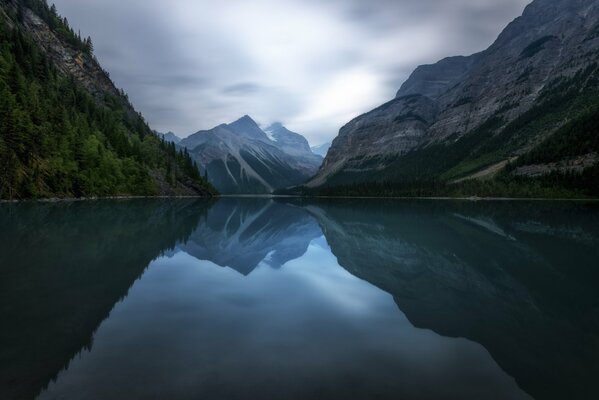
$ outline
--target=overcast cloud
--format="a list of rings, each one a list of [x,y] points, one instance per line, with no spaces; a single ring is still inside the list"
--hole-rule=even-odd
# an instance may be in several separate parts
[[[55,0],[59,12],[67,17],[74,28],[93,38],[97,57],[119,87],[125,90],[136,108],[141,111],[154,129],[174,132],[184,137],[201,129],[208,129],[248,114],[264,125],[276,121],[282,122],[289,128],[303,134],[315,145],[331,140],[344,123],[393,97],[401,84],[417,65],[434,62],[447,56],[472,54],[489,46],[507,23],[519,15],[529,0],[186,0]]]

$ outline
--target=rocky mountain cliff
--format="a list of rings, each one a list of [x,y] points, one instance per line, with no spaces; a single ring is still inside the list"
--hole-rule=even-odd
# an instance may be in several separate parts
[[[210,181],[221,193],[232,194],[251,194],[270,193],[275,190],[301,184],[315,174],[322,162],[322,157],[313,154],[307,141],[303,136],[288,130],[280,124],[275,124],[263,131],[253,119],[247,115],[230,124],[223,124],[210,130],[198,132],[181,141],[179,145],[188,149],[189,153],[199,165],[202,171],[206,171]]]
[[[512,177],[518,174],[509,168],[531,162],[544,165],[565,160],[574,164],[579,157],[599,152],[595,139],[590,138],[594,145],[581,148],[574,154],[559,148],[551,159],[528,160],[524,156],[566,125],[582,118],[587,121],[596,115],[599,47],[599,2],[592,0],[536,0],[524,9],[523,15],[508,25],[490,48],[472,56],[447,58],[435,64],[418,67],[397,93],[397,97],[384,105],[351,121],[341,129],[316,177],[307,184],[313,188],[325,185],[343,185],[380,180],[400,182],[434,180],[453,182],[470,178],[488,178],[506,169]],[[554,168],[546,167],[545,173],[556,172]],[[584,169],[597,163],[587,163]]]
[[[133,108],[124,92],[116,88],[93,54],[92,38],[82,39],[46,0],[0,0],[0,198],[17,199],[56,197],[187,195],[211,195],[215,192],[200,176],[197,168],[189,156],[169,144],[164,143],[152,132],[141,115]]]
[[[41,11],[37,1],[19,0],[5,0],[5,7],[21,7],[23,15],[21,21],[21,28],[31,34],[36,44],[41,47],[60,72],[73,77],[92,94],[101,100],[108,94],[119,96],[123,94],[114,84],[105,70],[100,65],[91,52],[85,52],[71,43],[45,20],[36,11]],[[129,103],[128,109],[133,110]]]

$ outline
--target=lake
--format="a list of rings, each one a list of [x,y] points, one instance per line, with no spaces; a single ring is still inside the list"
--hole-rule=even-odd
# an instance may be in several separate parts
[[[552,202],[389,200],[316,200],[249,198],[225,198],[218,200],[107,200],[77,202],[0,204],[0,399],[533,399],[598,399],[599,395],[599,209],[598,203]]]

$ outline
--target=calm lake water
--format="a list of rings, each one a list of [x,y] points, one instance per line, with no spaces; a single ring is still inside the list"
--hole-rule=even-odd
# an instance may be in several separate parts
[[[355,200],[224,199],[217,201],[185,200],[146,200],[51,203],[0,204],[0,399],[555,399],[599,399],[599,205],[577,203]]]

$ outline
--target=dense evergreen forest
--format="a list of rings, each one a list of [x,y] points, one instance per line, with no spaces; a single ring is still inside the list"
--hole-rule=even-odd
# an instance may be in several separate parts
[[[470,180],[454,183],[438,180],[390,181],[380,181],[334,186],[326,186],[313,189],[305,188],[281,191],[277,194],[292,195],[332,197],[342,196],[355,197],[477,197],[570,199],[593,198],[599,198],[599,166],[595,166],[580,173],[552,173],[538,178],[516,177],[506,172],[501,173],[493,179],[483,180]]]
[[[327,186],[315,188],[297,188],[280,194],[301,194],[311,196],[448,196],[580,198],[589,197],[599,197],[599,163],[580,171],[550,171],[544,175],[535,177],[519,175],[514,172],[518,167],[564,162],[568,164],[574,159],[591,154],[599,155],[599,64],[593,63],[571,77],[558,77],[544,89],[535,105],[510,123],[504,122],[504,113],[509,112],[509,106],[501,109],[482,125],[465,135],[447,143],[435,144],[416,149],[395,159],[371,160],[373,164],[386,164],[390,166],[383,171],[357,174],[353,176],[341,176],[342,181],[354,180],[354,184],[336,184],[334,176]],[[508,159],[513,159],[493,178],[462,180],[476,172]]]
[[[0,199],[134,195],[153,195],[171,193],[167,188],[186,187],[199,194],[212,195],[216,191],[201,176],[197,167],[185,150],[180,150],[160,139],[152,132],[140,114],[135,113],[125,97],[106,93],[100,98],[93,96],[73,78],[60,72],[45,53],[21,27],[25,7],[31,8],[66,44],[89,56],[94,51],[91,39],[83,39],[70,28],[66,20],[59,17],[54,6],[49,7],[45,0],[21,0],[14,9],[6,1],[2,0],[0,11]]]

